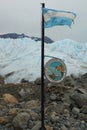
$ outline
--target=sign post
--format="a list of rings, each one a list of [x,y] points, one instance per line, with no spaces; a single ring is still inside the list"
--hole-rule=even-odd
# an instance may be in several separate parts
[[[41,43],[42,41],[41,50],[41,128],[38,130],[46,130],[45,126],[44,125],[44,17],[42,12],[42,26],[41,29],[42,29],[41,33],[42,31],[41,38],[42,36],[41,40],[42,38]],[[46,6],[44,5],[46,4],[42,3],[42,9]]]

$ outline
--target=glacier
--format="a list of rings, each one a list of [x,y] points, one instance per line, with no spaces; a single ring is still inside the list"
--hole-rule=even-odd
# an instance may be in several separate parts
[[[39,77],[41,77],[41,42],[39,41],[35,41],[30,38],[26,38],[20,39],[22,38],[17,39],[13,39],[7,38],[8,39],[0,38],[0,75],[4,77],[5,77],[5,82],[8,83],[19,83],[23,79],[30,81],[33,81]],[[43,43],[45,44],[45,58],[44,56],[45,63],[52,57],[54,57],[62,59],[66,65],[67,69],[67,75],[73,75],[78,76],[82,74],[87,73],[87,43],[80,43],[76,41],[69,39],[63,39],[65,40],[57,41],[54,42],[50,44]]]

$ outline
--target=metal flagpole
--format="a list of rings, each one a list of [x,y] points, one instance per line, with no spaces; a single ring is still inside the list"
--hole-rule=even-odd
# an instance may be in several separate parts
[[[41,42],[42,42],[41,45],[41,128],[38,130],[46,130],[45,126],[44,125],[44,22],[43,11],[42,13],[42,17],[41,30],[42,31],[41,34],[42,39]],[[42,3],[42,9],[46,6],[44,5],[46,4]]]

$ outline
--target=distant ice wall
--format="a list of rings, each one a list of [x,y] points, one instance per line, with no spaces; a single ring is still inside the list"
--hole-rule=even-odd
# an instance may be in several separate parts
[[[33,40],[30,38],[26,38],[20,39],[0,39],[0,75],[7,77],[5,78],[6,82],[10,82],[17,83],[24,79],[31,81],[32,81],[41,76],[41,42],[37,42]],[[87,73],[87,43],[79,43],[75,41],[69,39],[65,39],[65,40],[53,42],[52,44],[46,44],[45,42],[45,55],[61,58],[65,63],[67,67],[67,75],[73,74],[76,75]],[[46,57],[45,58],[45,62],[47,62],[50,58]]]

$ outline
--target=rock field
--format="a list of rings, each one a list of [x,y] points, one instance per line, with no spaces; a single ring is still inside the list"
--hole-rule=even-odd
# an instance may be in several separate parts
[[[62,82],[58,84],[54,84],[50,83],[45,79],[45,119],[44,121],[46,130],[87,130],[87,73],[83,75],[81,75],[78,77],[71,76],[67,76]],[[11,83],[7,84],[4,83],[4,79],[1,75],[0,78],[0,130],[39,130],[41,123],[41,96],[40,91],[41,93],[41,82],[40,78],[39,78],[32,82],[25,81],[24,79],[20,82],[22,83],[15,84]]]

